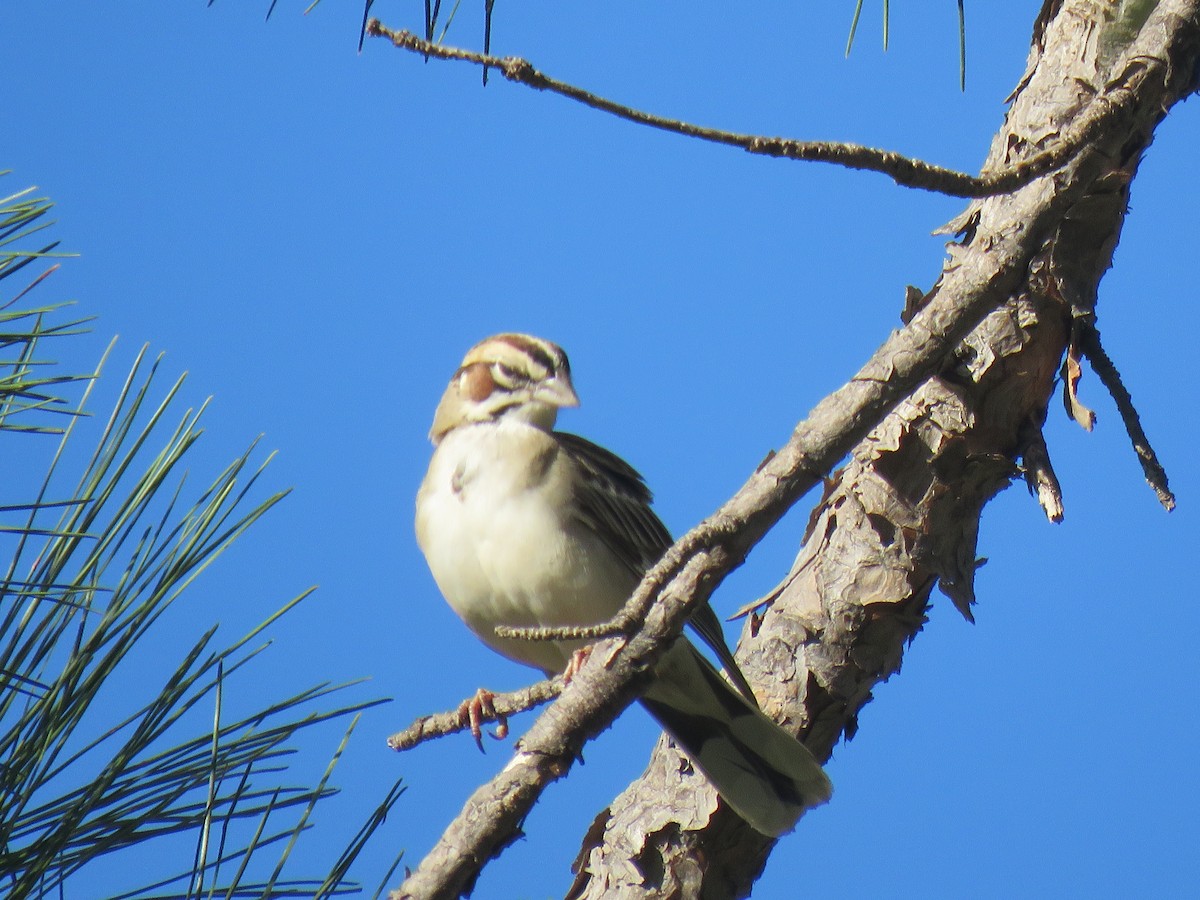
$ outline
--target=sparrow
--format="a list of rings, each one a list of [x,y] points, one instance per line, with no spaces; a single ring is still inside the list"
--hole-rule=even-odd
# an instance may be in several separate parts
[[[672,544],[670,534],[650,507],[652,496],[640,474],[620,457],[580,436],[554,430],[559,409],[579,406],[566,353],[555,343],[525,334],[505,333],[487,338],[470,349],[442,394],[429,435],[435,449],[416,500],[416,539],[439,589],[453,610],[484,643],[502,655],[551,675],[571,669],[586,641],[537,641],[497,636],[496,626],[516,628],[583,626],[607,623],[623,606],[646,573]],[[790,831],[804,810],[829,800],[831,785],[821,766],[806,748],[758,709],[751,687],[738,668],[713,610],[705,603],[688,624],[711,647],[726,677],[683,635],[662,656],[640,702],[739,816],[767,837]]]

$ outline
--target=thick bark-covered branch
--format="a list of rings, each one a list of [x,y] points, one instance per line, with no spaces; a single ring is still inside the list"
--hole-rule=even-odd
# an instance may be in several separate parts
[[[648,610],[642,628],[625,643],[612,642],[611,652],[595,654],[522,740],[514,758],[498,776],[475,792],[454,822],[394,897],[453,897],[469,890],[483,865],[519,834],[520,824],[545,786],[566,773],[588,739],[602,731],[634,698],[664,646],[680,632],[690,610],[701,603],[778,519],[852,449],[887,411],[943,365],[945,357],[985,314],[1006,298],[1029,261],[1014,234],[988,255],[988,264],[963,268],[955,278],[971,301],[954,305],[935,296],[904,329],[894,333],[850,382],[820,403],[781,449],[716,514],[681,538],[648,574],[630,602],[640,612]],[[1048,203],[1050,209],[1070,201],[1065,195]]]
[[[640,586],[634,602],[648,613],[640,632],[596,655],[528,733],[503,773],[480,788],[397,895],[436,898],[468,892],[483,865],[520,833],[520,823],[547,784],[567,772],[584,744],[633,699],[665,643],[678,634],[689,610],[703,600],[792,504],[849,453],[850,457],[812,519],[808,546],[743,645],[744,668],[763,692],[763,705],[824,757],[849,732],[872,687],[898,668],[903,646],[919,629],[935,581],[970,615],[978,517],[986,500],[1013,478],[1022,428],[1043,418],[1052,380],[1068,336],[1068,315],[1061,296],[1095,289],[1120,231],[1129,180],[1164,111],[1192,88],[1193,61],[1200,56],[1199,0],[1162,0],[1129,49],[1113,53],[1093,1],[1048,3],[1029,70],[985,170],[999,171],[1039,154],[1074,122],[1105,108],[1103,133],[1064,169],[1008,196],[975,203],[960,222],[964,238],[952,251],[938,283],[906,328],[894,333],[851,382],[819,404],[788,441],[721,510],[679,541]],[[661,749],[644,778],[601,816],[584,844],[574,896],[740,895],[749,890],[772,845],[723,808],[711,789]],[[1072,231],[1072,213],[1104,216],[1108,242],[1084,241]],[[685,822],[659,815],[660,809],[689,811]]]
[[[1053,262],[1069,216],[1112,171],[1131,172],[1163,111],[1191,88],[1176,63],[1197,57],[1196,2],[1164,1],[1108,81],[1088,48],[1078,46],[1067,23],[1095,5],[1065,3],[1045,29],[1037,61],[993,150],[990,166],[998,169],[1038,152],[1059,133],[1045,122],[1069,123],[1099,99],[1123,114],[1111,116],[1104,134],[1068,167],[1009,196],[974,205],[938,284],[907,327],[894,333],[853,380],[819,405],[787,442],[718,513],[683,538],[647,577],[634,599],[649,610],[642,632],[594,657],[534,726],[503,773],[479,789],[398,895],[447,898],[469,890],[485,862],[518,834],[520,823],[546,784],[565,773],[583,745],[631,701],[664,644],[679,632],[689,609],[701,602],[788,508],[853,449],[852,458],[823,502],[800,563],[747,644],[746,667],[764,691],[764,704],[826,757],[878,681],[895,671],[904,642],[919,629],[927,596],[936,579],[964,610],[970,609],[977,519],[983,503],[1013,476],[1017,431],[1032,413],[1042,412],[1065,340],[1064,312],[1037,280],[1068,278]],[[761,868],[770,844],[719,806],[701,779],[683,775],[679,766],[652,764],[651,773],[664,772],[666,795],[644,780],[615,805],[605,827],[594,828],[586,849],[577,896],[669,895],[680,872],[717,886],[714,896],[743,893]],[[629,829],[626,816],[662,805],[668,795],[670,808],[693,810],[687,828]],[[658,857],[656,885],[635,883],[648,854]],[[1106,267],[1108,258],[1093,245],[1080,251]],[[708,791],[696,804],[679,792]],[[901,399],[901,407],[874,428]]]
[[[1130,116],[1097,138],[1093,155],[1015,194],[974,203],[958,221],[963,240],[954,246],[929,303],[972,303],[972,271],[994,271],[995,257],[1022,247],[1025,268],[1004,299],[938,373],[903,402],[855,449],[812,516],[805,546],[762,617],[749,623],[738,657],[767,709],[800,735],[824,759],[843,735],[854,735],[858,710],[870,699],[872,688],[898,670],[906,643],[920,630],[929,593],[936,582],[969,617],[979,519],[984,503],[1013,479],[1032,424],[1040,428],[1071,328],[1072,306],[1064,297],[1093,299],[1121,230],[1131,178],[1166,109],[1193,90],[1196,61],[1200,58],[1200,13],[1196,0],[1163,0],[1141,28],[1116,30],[1102,18],[1108,3],[1048,1],[1038,22],[1030,64],[984,170],[997,171],[1042,150],[1103,92],[1128,90],[1134,101]],[[682,777],[676,750],[662,742],[645,775],[603,812],[585,839],[570,897],[742,896],[749,892],[772,846],[719,805],[701,779]],[[661,808],[714,811],[705,824],[683,826],[653,812]]]

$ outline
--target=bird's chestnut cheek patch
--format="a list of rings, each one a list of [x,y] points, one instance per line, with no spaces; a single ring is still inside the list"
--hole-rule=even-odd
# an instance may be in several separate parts
[[[482,364],[475,364],[466,368],[461,375],[461,385],[466,396],[473,402],[481,402],[489,397],[495,390],[497,386],[493,378],[489,366]]]

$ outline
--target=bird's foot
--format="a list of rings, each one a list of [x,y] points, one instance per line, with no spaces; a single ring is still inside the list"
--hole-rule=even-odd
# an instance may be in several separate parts
[[[469,725],[472,734],[481,752],[484,750],[482,739],[482,724],[487,721],[496,721],[497,725],[492,737],[498,740],[504,740],[509,734],[507,717],[496,712],[494,705],[494,693],[481,687],[472,698],[463,702],[457,710],[460,724]]]
[[[569,684],[577,673],[580,671],[590,656],[592,651],[592,645],[588,645],[574,651],[563,674],[564,684]]]

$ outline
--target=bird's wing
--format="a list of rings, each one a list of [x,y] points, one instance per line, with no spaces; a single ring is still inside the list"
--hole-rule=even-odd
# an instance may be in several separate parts
[[[559,444],[583,475],[573,497],[573,516],[608,547],[639,580],[662,556],[673,543],[669,532],[651,508],[652,495],[640,474],[620,457],[577,435],[555,431]],[[726,641],[720,621],[710,606],[706,603],[692,613],[689,623],[702,640],[712,648],[724,670],[748,700],[755,702],[754,694],[740,670]]]

